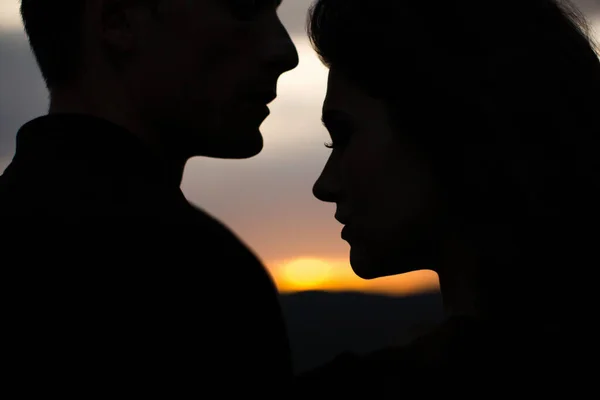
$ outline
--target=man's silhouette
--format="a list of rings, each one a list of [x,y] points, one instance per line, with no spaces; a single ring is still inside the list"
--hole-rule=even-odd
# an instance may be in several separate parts
[[[113,394],[202,393],[216,389],[225,394],[258,386],[264,395],[272,383],[291,377],[289,348],[275,288],[261,263],[239,239],[215,219],[188,203],[180,189],[184,166],[190,157],[249,158],[261,152],[263,142],[259,127],[268,114],[267,104],[275,98],[277,77],[298,65],[297,52],[275,12],[280,1],[162,0],[121,1],[117,0],[23,0],[21,10],[29,40],[50,92],[50,113],[27,123],[18,131],[15,157],[0,179],[0,201],[2,282],[7,299],[4,310],[4,357],[14,381],[24,390],[84,397],[100,392]],[[234,200],[244,207],[242,194]]]

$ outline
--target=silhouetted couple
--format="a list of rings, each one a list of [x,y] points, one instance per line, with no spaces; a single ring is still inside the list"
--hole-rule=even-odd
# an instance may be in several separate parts
[[[322,118],[332,137],[332,153],[313,191],[321,201],[335,202],[355,274],[368,279],[428,268],[437,271],[448,318],[442,325],[408,345],[364,355],[345,355],[297,378],[293,391],[280,391],[293,380],[289,346],[275,288],[258,258],[223,225],[187,202],[179,187],[186,161],[192,157],[249,158],[262,151],[260,126],[269,112],[265,105],[275,98],[277,77],[298,65],[298,55],[276,12],[280,0],[62,1],[23,0],[22,9],[26,30],[50,93],[50,113],[25,124],[18,133],[16,155],[0,180],[4,287],[6,292],[5,347],[12,382],[37,393],[134,395],[220,392],[220,396],[257,393],[267,396],[358,395],[363,387],[373,396],[440,389],[421,382],[435,377],[486,382],[513,388],[516,381],[534,385],[559,377],[570,384],[565,373],[581,369],[596,329],[590,320],[595,302],[587,271],[597,267],[598,181],[600,62],[575,8],[549,0],[467,1],[317,0],[310,11],[308,30],[315,49],[330,71]]]

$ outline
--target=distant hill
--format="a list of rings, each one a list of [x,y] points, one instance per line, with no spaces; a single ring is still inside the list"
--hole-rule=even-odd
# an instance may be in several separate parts
[[[288,327],[296,371],[301,371],[323,364],[343,351],[366,352],[393,344],[399,344],[411,337],[419,325],[439,322],[442,317],[441,297],[436,293],[404,297],[397,297],[359,293],[302,292],[281,295],[281,303]]]

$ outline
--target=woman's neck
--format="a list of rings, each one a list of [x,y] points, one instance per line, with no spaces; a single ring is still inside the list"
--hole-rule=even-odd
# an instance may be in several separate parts
[[[445,312],[449,317],[454,316],[469,316],[479,318],[487,318],[490,311],[484,298],[484,291],[477,271],[481,268],[479,259],[474,251],[462,241],[454,239],[448,242],[443,252],[443,256],[436,271],[438,274]]]

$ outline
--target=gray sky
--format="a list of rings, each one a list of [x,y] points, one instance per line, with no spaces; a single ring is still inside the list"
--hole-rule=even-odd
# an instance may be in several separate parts
[[[291,33],[301,55],[299,68],[282,76],[279,87],[279,97],[271,106],[272,114],[262,127],[265,138],[265,149],[259,156],[249,160],[233,161],[198,158],[189,161],[184,178],[183,189],[189,199],[224,221],[246,241],[276,273],[279,264],[285,260],[306,257],[324,260],[336,266],[331,275],[339,276],[352,287],[367,289],[384,286],[411,287],[419,283],[430,284],[434,278],[430,273],[390,278],[367,282],[354,278],[348,266],[348,247],[339,237],[341,227],[333,218],[334,206],[321,203],[312,197],[311,188],[329,154],[323,145],[327,138],[327,133],[320,123],[320,111],[325,89],[327,71],[316,58],[305,37],[304,28],[306,12],[311,0],[284,0],[279,14]],[[14,151],[15,133],[23,123],[46,112],[47,94],[23,33],[18,16],[18,0],[0,0],[0,172],[7,164]],[[600,0],[578,0],[577,2],[592,19],[600,22]]]

